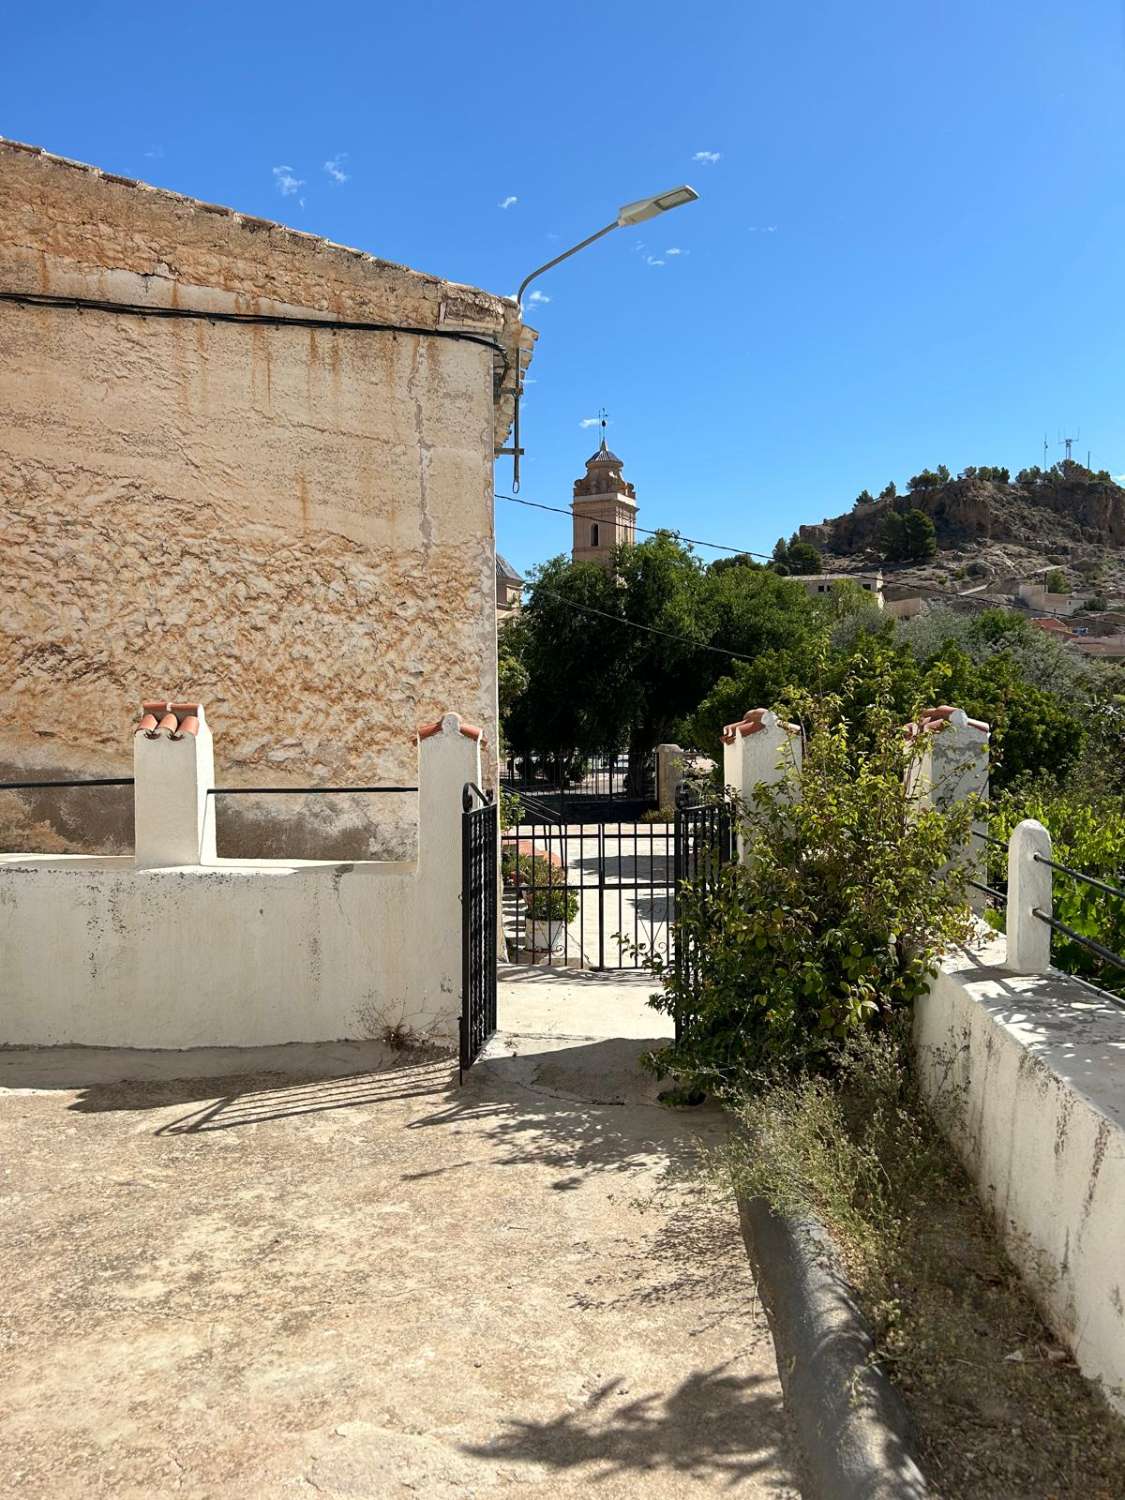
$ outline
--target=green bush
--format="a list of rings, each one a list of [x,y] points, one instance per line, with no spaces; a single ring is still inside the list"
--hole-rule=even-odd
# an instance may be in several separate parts
[[[917,750],[903,737],[898,711],[880,702],[864,711],[858,736],[842,717],[840,701],[805,703],[807,749],[794,800],[784,784],[760,788],[752,803],[739,809],[742,832],[752,853],[745,863],[727,865],[709,886],[682,886],[676,941],[692,960],[679,968],[657,952],[642,955],[665,988],[650,1003],[679,1017],[678,1041],[650,1059],[659,1074],[675,1073],[687,1087],[716,1090],[746,1077],[824,1068],[855,1031],[883,1026],[921,993],[943,947],[969,932],[963,869],[950,856],[964,846],[973,809],[968,801],[947,812],[920,808],[908,795],[904,777]]]
[[[568,923],[574,920],[578,910],[578,895],[565,885],[565,871],[557,871],[558,879],[553,878],[547,884],[526,890],[525,896],[528,915],[532,920],[540,922],[561,922]]]

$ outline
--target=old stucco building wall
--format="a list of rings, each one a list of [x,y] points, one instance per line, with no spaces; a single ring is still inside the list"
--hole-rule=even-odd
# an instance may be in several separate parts
[[[467,331],[500,347],[407,333],[363,332],[170,320],[0,302],[0,779],[130,774],[130,708],[152,695],[204,700],[215,735],[219,784],[414,783],[414,726],[452,708],[496,737],[492,459],[507,430],[516,342],[523,336],[513,304],[292,231],[4,142],[0,144],[0,291],[76,295],[122,303],[384,322],[422,330]],[[414,836],[414,797],[235,799],[219,804],[220,853],[336,857],[406,854]],[[127,792],[0,793],[0,848],[126,850],[131,844],[131,805]]]

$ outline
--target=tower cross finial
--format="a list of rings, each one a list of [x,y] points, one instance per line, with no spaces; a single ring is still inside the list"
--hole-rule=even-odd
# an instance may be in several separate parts
[[[600,448],[603,452],[607,448],[606,437],[606,429],[608,421],[608,415],[606,410],[603,406],[598,413],[600,422],[601,434]]]

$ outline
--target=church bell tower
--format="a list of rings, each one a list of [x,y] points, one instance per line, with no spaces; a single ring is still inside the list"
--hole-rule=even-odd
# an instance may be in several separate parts
[[[637,507],[634,486],[622,478],[622,460],[607,447],[605,435],[606,420],[603,414],[600,446],[593,456],[586,461],[586,475],[575,481],[572,500],[573,530],[572,559],[576,562],[596,562],[609,569],[616,546],[635,544]]]

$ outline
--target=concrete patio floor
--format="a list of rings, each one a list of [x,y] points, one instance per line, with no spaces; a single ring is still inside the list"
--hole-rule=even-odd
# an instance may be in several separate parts
[[[676,1115],[655,1103],[655,1085],[635,1069],[642,1041],[663,1029],[644,1001],[649,985],[543,976],[502,986],[500,1033],[459,1090],[449,1061],[390,1054],[375,1044],[156,1058],[82,1050],[0,1051],[0,1263],[4,1268],[0,1353],[0,1492],[33,1496],[176,1496],[481,1497],[513,1492],[566,1497],[796,1496],[771,1341],[753,1289],[733,1210],[703,1193],[688,1172],[723,1127],[715,1114]],[[237,1067],[235,1076],[173,1079],[189,1065],[197,1072]]]

